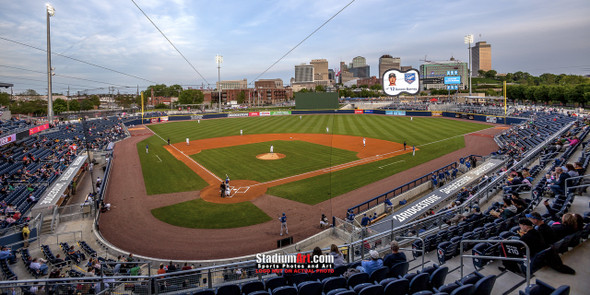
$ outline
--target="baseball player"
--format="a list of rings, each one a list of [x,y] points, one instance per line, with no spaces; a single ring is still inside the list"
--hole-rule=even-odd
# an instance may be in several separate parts
[[[243,135],[243,131],[244,130],[240,129],[240,135]]]
[[[146,154],[149,153],[149,146],[150,145],[146,144]]]
[[[362,143],[363,141],[363,147],[367,146],[366,145],[366,140],[363,136]]]
[[[416,152],[415,145],[413,145],[412,148],[412,152],[413,154],[411,155],[415,156],[415,150]]]
[[[329,133],[329,127],[326,127],[326,133]]]
[[[282,213],[282,216],[278,218],[281,224],[281,229],[280,234],[282,237],[283,233],[283,228],[285,231],[287,235],[288,233],[287,222],[287,218],[285,213]]]
[[[186,142],[187,146],[191,145],[189,143],[189,138],[186,138]]]
[[[273,154],[274,152],[274,147],[272,144],[270,148],[270,153]]]

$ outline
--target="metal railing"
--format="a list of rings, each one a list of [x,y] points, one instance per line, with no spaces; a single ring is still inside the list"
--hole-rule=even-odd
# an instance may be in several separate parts
[[[527,285],[530,285],[531,269],[531,263],[530,250],[527,244],[520,240],[460,240],[460,273],[461,277],[464,277],[464,267],[463,258],[493,259],[498,260],[524,262],[526,266],[526,281]],[[464,250],[464,243],[494,243],[517,244],[522,244],[525,248],[525,258],[514,258],[499,256],[472,255],[462,253]]]

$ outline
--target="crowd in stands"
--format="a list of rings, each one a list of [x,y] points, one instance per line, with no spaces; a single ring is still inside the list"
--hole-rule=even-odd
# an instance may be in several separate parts
[[[47,131],[4,146],[0,148],[0,203],[0,227],[4,228],[14,224],[21,224],[28,221],[27,212],[40,198],[48,187],[60,176],[86,145],[83,127],[81,123],[61,123]],[[88,134],[88,147],[93,150],[104,150],[109,143],[120,139],[126,136],[123,128],[117,118],[100,119],[87,122]]]

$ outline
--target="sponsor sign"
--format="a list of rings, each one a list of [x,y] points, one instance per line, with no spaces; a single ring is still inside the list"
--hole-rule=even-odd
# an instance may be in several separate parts
[[[434,77],[436,78],[423,78],[422,80],[422,84],[441,84],[443,83],[443,79],[439,77]]]
[[[442,116],[442,111],[432,111],[431,114],[433,117],[438,117]]]
[[[356,109],[354,112],[354,114],[363,114],[364,113],[362,109]]]
[[[169,121],[169,117],[168,116],[164,116],[160,118],[161,123],[162,122],[166,122]]]
[[[69,184],[73,179],[79,169],[80,170],[86,159],[88,155],[82,154],[76,158],[58,179],[44,194],[41,198],[39,202],[35,207],[45,207],[50,206],[56,204],[59,198],[67,188]]]
[[[334,258],[332,255],[326,254],[315,256],[310,255],[312,254],[303,254],[299,253],[295,254],[281,254],[277,253],[272,255],[264,254],[256,254],[256,273],[334,273]]]
[[[435,190],[431,193],[421,198],[410,206],[402,209],[392,216],[394,225],[392,226],[397,227],[409,222],[420,216],[437,204],[444,201],[458,193],[463,188],[477,181],[485,174],[495,169],[501,165],[503,161],[496,159],[491,159],[468,172],[444,186]],[[372,229],[380,232],[391,229],[391,223],[376,224]]]
[[[497,123],[497,117],[491,116],[486,116],[486,122],[491,123]]]
[[[386,111],[386,115],[403,116],[407,115],[406,114],[406,111]]]
[[[270,111],[263,111],[258,113],[260,114],[258,115],[263,116],[269,116],[271,115]]]
[[[5,136],[0,138],[0,146],[2,146],[10,143],[16,141],[16,134],[10,134],[12,135]]]
[[[364,110],[364,113],[373,113],[373,110]]]
[[[191,115],[191,120],[198,120],[203,119],[203,116],[201,115]]]
[[[445,85],[454,84],[461,84],[461,76],[445,76],[444,79],[444,83]]]
[[[458,90],[458,85],[448,85],[446,86],[447,90]]]
[[[29,129],[29,135],[31,135],[40,132],[44,130],[49,129],[49,124],[43,124]]]
[[[159,122],[159,118],[153,118],[149,121],[151,121],[151,123],[155,123]]]
[[[249,113],[230,113],[229,112],[228,117],[248,117],[249,115]]]
[[[248,116],[252,117],[255,116],[259,116],[259,112],[250,112],[249,111]]]
[[[402,93],[415,94],[419,92],[420,84],[419,78],[419,73],[417,69],[412,69],[403,72],[395,69],[391,69],[384,72],[383,76],[381,78],[382,80],[383,90],[386,94],[390,96],[394,96],[398,95]]]
[[[286,115],[291,115],[291,111],[271,111],[271,116]]]

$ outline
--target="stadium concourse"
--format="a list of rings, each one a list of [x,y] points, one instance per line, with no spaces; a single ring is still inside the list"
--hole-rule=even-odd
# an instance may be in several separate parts
[[[0,289],[18,294],[41,293],[99,293],[107,288],[109,292],[143,294],[163,293],[180,294],[248,294],[256,290],[265,290],[256,294],[339,294],[431,294],[443,290],[451,294],[514,294],[519,290],[529,294],[548,294],[564,283],[568,285],[557,289],[565,293],[580,294],[589,287],[587,280],[579,279],[588,276],[588,262],[580,258],[588,251],[588,234],[588,225],[578,223],[566,243],[561,242],[557,248],[564,263],[579,272],[574,276],[561,275],[533,258],[536,265],[523,264],[537,277],[536,285],[527,286],[526,273],[517,275],[505,270],[498,271],[500,256],[492,262],[463,265],[455,251],[449,253],[447,248],[432,252],[449,240],[457,245],[455,237],[470,239],[478,229],[491,221],[488,216],[472,224],[463,224],[452,229],[453,224],[447,225],[448,221],[476,204],[485,212],[498,207],[493,203],[504,196],[505,188],[520,190],[522,195],[526,195],[526,189],[505,181],[512,170],[520,172],[529,167],[533,178],[527,208],[514,217],[498,222],[495,232],[505,239],[515,230],[511,227],[527,212],[546,212],[540,205],[540,196],[544,193],[543,171],[550,172],[565,162],[580,162],[586,172],[590,156],[582,147],[588,130],[585,125],[572,125],[572,117],[552,113],[542,114],[533,120],[533,124],[514,127],[494,139],[501,145],[482,144],[476,152],[465,151],[444,160],[437,159],[434,165],[428,167],[429,162],[415,168],[401,183],[405,183],[429,171],[433,171],[459,158],[473,154],[483,154],[482,150],[486,147],[498,157],[505,159],[505,169],[488,174],[489,180],[476,186],[466,196],[464,190],[448,199],[450,204],[459,201],[460,205],[400,227],[382,235],[378,234],[340,246],[350,264],[338,269],[335,275],[260,276],[256,273],[251,261],[226,265],[206,267],[194,270],[188,268],[178,271],[186,257],[163,265],[168,274],[136,278],[127,276],[157,270],[157,263],[141,260],[127,256],[116,259],[118,252],[96,241],[88,229],[91,218],[62,223],[59,227],[70,230],[78,226],[88,231],[70,241],[76,251],[68,251],[62,240],[46,247],[39,247],[40,240],[16,254],[24,261],[11,264],[11,258],[2,261],[2,270],[6,280],[38,277],[42,280],[1,282]],[[383,256],[391,251],[388,246],[391,237],[397,237],[401,245],[414,244],[412,251],[407,253],[409,264],[401,265],[401,272],[397,272],[398,267],[381,269],[370,275],[363,273],[344,275],[344,271],[363,258],[368,258],[368,249],[375,249]],[[583,190],[584,182],[578,181],[580,190],[570,194],[566,189],[552,197],[547,222],[558,221],[569,212],[584,214],[588,209],[588,198]],[[58,269],[75,279],[56,281],[44,280],[48,275],[38,275],[37,271],[26,265],[27,257],[43,257],[49,259],[50,273]],[[351,193],[342,198],[343,205],[338,210],[344,214],[348,208],[359,202]],[[466,136],[466,150],[470,140],[478,144],[491,136]],[[492,243],[482,246],[490,251],[477,253],[495,257],[497,247]],[[63,269],[53,253],[63,255],[69,263]],[[131,137],[115,145],[114,166],[118,158],[117,148],[137,137]],[[423,236],[424,245],[404,237]],[[382,180],[379,184],[395,187],[393,180]],[[81,254],[98,258],[79,262]],[[577,143],[564,144],[566,139],[580,137]],[[240,240],[234,235],[234,247],[242,246]],[[376,190],[364,194],[378,195],[384,192]],[[44,243],[57,237],[42,237]],[[487,129],[486,132],[501,132],[501,129]],[[428,253],[418,254],[422,246]],[[479,234],[478,238],[494,238],[489,236]],[[475,251],[483,248],[472,244]],[[315,227],[317,213],[312,217]],[[80,276],[88,276],[82,280],[75,280]],[[133,202],[134,206],[141,206],[140,202]],[[533,293],[542,289],[547,293]],[[276,235],[276,224],[271,231]],[[130,144],[136,152],[137,146]],[[173,252],[171,248],[162,251]],[[490,191],[499,193],[490,195]]]

